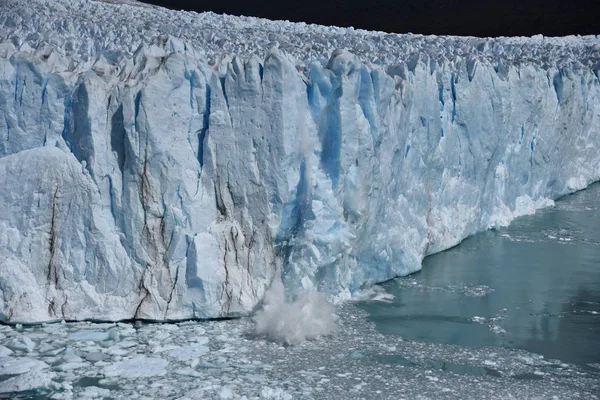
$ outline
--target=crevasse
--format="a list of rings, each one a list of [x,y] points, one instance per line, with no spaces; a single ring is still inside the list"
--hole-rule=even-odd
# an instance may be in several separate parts
[[[485,39],[394,35],[204,14],[175,12],[129,3],[37,1],[33,8],[18,0],[0,11],[0,321],[15,323],[67,319],[119,320],[133,318],[165,320],[246,315],[254,309],[274,277],[281,275],[289,295],[301,290],[320,290],[342,298],[362,287],[418,270],[424,256],[449,248],[473,233],[500,225],[600,179],[600,89],[599,72],[600,41],[597,37]],[[228,21],[227,35],[209,28]],[[310,43],[296,43],[289,33],[295,32]]]

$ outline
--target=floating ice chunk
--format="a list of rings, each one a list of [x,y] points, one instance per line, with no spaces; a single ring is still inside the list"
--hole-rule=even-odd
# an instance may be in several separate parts
[[[206,332],[206,330],[200,326],[196,326],[194,329],[196,335],[200,336],[205,334]]]
[[[392,301],[395,297],[394,295],[387,293],[379,293],[372,298],[372,301],[377,301],[382,302],[391,303]]]
[[[81,357],[71,348],[68,348],[65,352],[63,356],[63,360],[66,362],[79,362],[83,361]]]
[[[139,378],[144,377],[162,376],[166,374],[166,367],[169,363],[164,359],[140,355],[128,360],[115,363],[104,368],[102,372],[106,377]]]
[[[219,394],[219,398],[225,400],[234,398],[234,393],[230,387],[226,386],[225,386],[220,390]]]
[[[59,366],[60,371],[66,371],[78,369],[85,367],[89,367],[90,364],[85,362],[70,362],[68,363],[64,363]]]
[[[395,296],[385,291],[383,287],[376,285],[359,291],[358,291],[352,296],[352,300],[359,301],[377,301],[382,302],[391,303]]]
[[[498,311],[495,316],[489,319],[489,321],[500,321],[505,319],[507,315],[507,310],[508,309],[504,308]]]
[[[462,291],[466,296],[473,297],[482,297],[494,292],[494,289],[493,289],[486,285],[480,285],[474,286],[468,285],[464,285],[462,289]]]
[[[488,328],[492,333],[499,335],[503,335],[502,336],[506,334],[506,330],[499,326],[499,325],[494,324],[490,324],[489,323]]]
[[[87,331],[79,331],[69,335],[69,340],[82,341],[104,341],[110,339],[110,332],[92,331]]]
[[[2,357],[0,360],[0,376],[5,375],[18,375],[1,382],[0,383],[0,393],[7,393],[31,390],[47,386],[50,382],[54,374],[49,372],[43,371],[49,367],[45,362],[25,357],[14,358],[10,357]]]
[[[94,386],[87,386],[83,392],[79,393],[79,396],[83,398],[104,398],[110,396],[110,390],[107,389]]]
[[[9,343],[8,347],[12,348],[14,350],[20,350],[28,352],[32,352],[36,345],[35,342],[28,337],[24,336],[18,339],[14,339]]]
[[[54,373],[39,369],[35,369],[23,374],[13,377],[1,382],[0,387],[0,393],[13,393],[33,390],[46,387],[51,384],[52,377],[54,376]]]
[[[49,367],[45,362],[25,357],[2,357],[0,360],[0,375],[12,375],[23,374],[30,371],[35,370],[39,370],[44,369]]]
[[[280,388],[273,388],[264,386],[261,390],[260,395],[260,399],[279,400],[291,400],[293,397],[288,393],[284,390]]]
[[[107,351],[107,354],[119,356],[125,356],[129,354],[131,350],[119,348],[112,348]]]
[[[202,374],[194,369],[190,367],[186,367],[174,371],[175,374],[184,376],[201,377],[202,377]]]
[[[190,345],[182,347],[177,348],[169,351],[168,355],[173,358],[180,361],[189,361],[199,357],[209,352],[209,348],[205,345],[201,343],[195,343]]]
[[[8,348],[4,346],[0,345],[0,357],[4,357],[13,354],[13,351]]]
[[[106,360],[110,358],[110,356],[106,354],[99,352],[93,352],[89,353],[84,356],[87,361],[94,362]]]
[[[154,345],[152,342],[151,344],[153,345],[152,349],[152,353],[160,353],[171,350],[179,348],[179,346],[172,344],[168,344],[163,346],[161,345]]]
[[[129,348],[137,346],[139,344],[136,342],[131,340],[127,340],[127,341],[120,342],[118,345],[118,347],[123,348]]]

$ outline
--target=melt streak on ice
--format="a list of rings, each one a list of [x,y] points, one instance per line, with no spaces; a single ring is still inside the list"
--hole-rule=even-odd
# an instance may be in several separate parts
[[[219,15],[170,11],[130,1],[12,0],[0,2],[0,321],[15,323],[64,319],[116,320],[134,318],[166,320],[247,315],[259,303],[273,278],[281,275],[288,293],[316,289],[343,298],[365,286],[418,270],[424,256],[449,248],[473,233],[504,224],[600,179],[600,40],[597,36],[554,38],[506,38],[490,39],[402,35]]]

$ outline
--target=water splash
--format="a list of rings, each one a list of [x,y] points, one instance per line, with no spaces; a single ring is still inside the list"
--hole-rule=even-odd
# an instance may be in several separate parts
[[[334,309],[327,300],[325,294],[318,292],[306,292],[301,294],[292,302],[286,301],[283,283],[279,280],[275,280],[265,295],[262,309],[257,312],[253,318],[255,325],[255,331],[258,335],[266,337],[270,340],[287,345],[296,345],[309,340],[334,333],[336,329]]]

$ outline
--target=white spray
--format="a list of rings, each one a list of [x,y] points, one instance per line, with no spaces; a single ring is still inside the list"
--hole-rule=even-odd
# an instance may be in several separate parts
[[[253,318],[256,333],[276,342],[289,345],[297,345],[306,340],[315,339],[321,336],[332,334],[336,330],[334,310],[327,300],[325,294],[318,292],[305,292],[300,294],[295,301],[287,302],[285,298],[284,287],[280,279],[275,279],[265,295],[262,309],[256,313]]]

